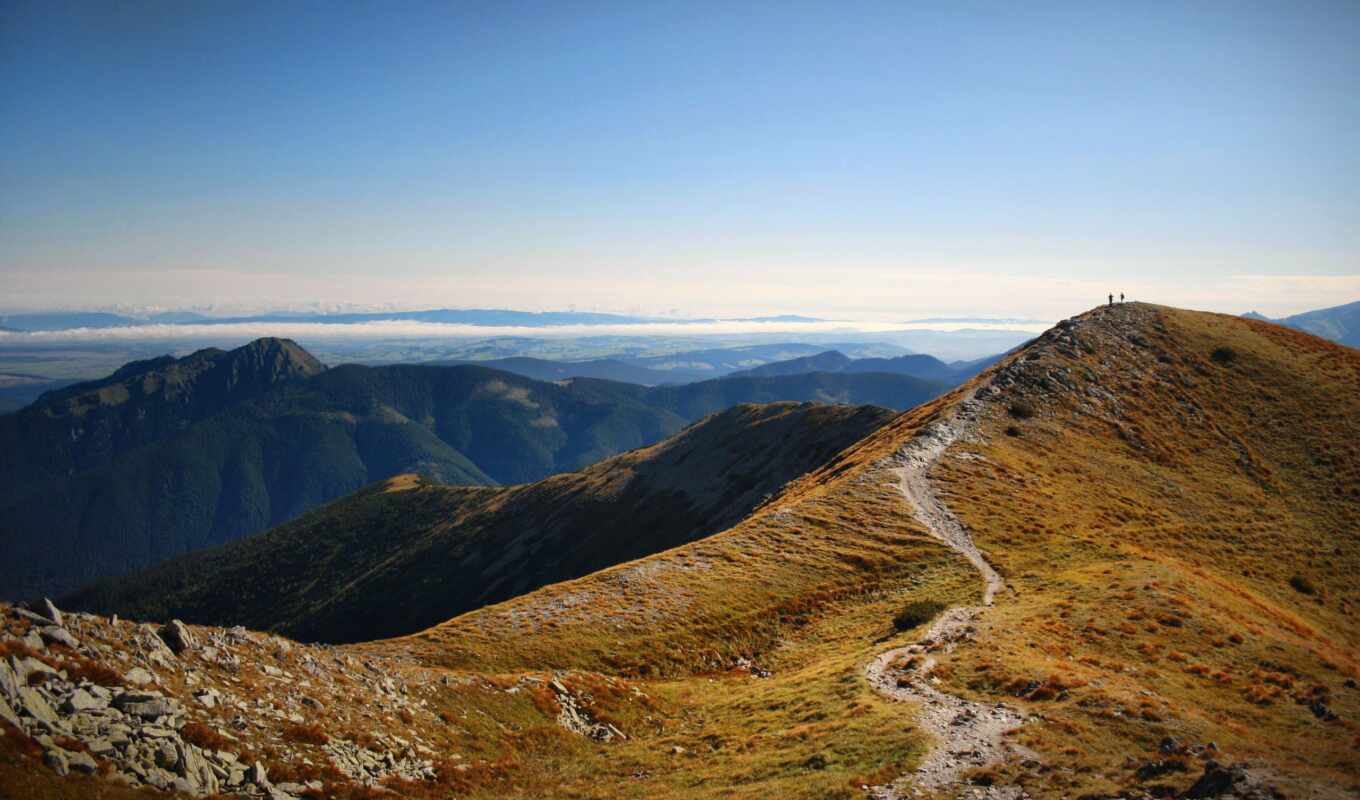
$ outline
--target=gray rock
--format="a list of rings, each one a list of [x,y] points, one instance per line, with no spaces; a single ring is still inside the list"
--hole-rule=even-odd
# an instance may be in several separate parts
[[[174,738],[177,733],[173,730],[162,726],[152,725],[148,725],[139,729],[139,733],[144,737],[151,739],[167,739]]]
[[[20,682],[10,664],[4,661],[0,661],[0,697],[14,698],[17,697],[17,692]]]
[[[92,754],[99,756],[106,756],[115,752],[116,748],[111,740],[107,738],[93,738],[86,741],[86,746]]]
[[[98,769],[98,764],[94,758],[87,753],[81,752],[71,752],[66,754],[69,769],[88,774],[94,774]]]
[[[142,695],[130,695],[124,694],[114,699],[114,705],[126,715],[139,717],[143,719],[152,720],[177,713],[178,707],[174,700],[161,697],[149,697]]]
[[[102,709],[108,707],[108,701],[97,697],[83,689],[77,689],[62,705],[62,710],[68,714],[93,709]]]
[[[69,764],[65,752],[57,748],[48,749],[44,754],[44,763],[53,770],[60,776],[66,776],[69,772]]]
[[[155,676],[149,671],[140,667],[134,667],[125,674],[124,678],[127,683],[137,686],[145,686],[155,681]]]
[[[9,704],[8,700],[4,697],[0,697],[0,720],[7,722],[17,728],[21,728],[20,720],[13,708]]]
[[[267,791],[271,788],[268,778],[266,769],[259,761],[255,761],[247,770],[245,776],[245,780]]]
[[[39,634],[46,642],[53,643],[59,643],[74,650],[79,647],[79,643],[70,632],[63,627],[53,626],[48,626],[40,629]]]
[[[54,620],[48,618],[42,615],[18,606],[11,606],[10,609],[15,615],[41,625],[48,625],[55,624]]]
[[[26,685],[30,676],[37,673],[45,673],[54,677],[58,675],[57,671],[43,661],[30,657],[25,657],[21,659],[11,661],[12,668],[19,686]]]
[[[61,612],[56,607],[50,599],[44,597],[44,607],[47,615],[56,626],[64,627],[64,620]]]
[[[23,685],[19,689],[17,699],[21,710],[34,719],[50,727],[57,723],[57,715],[45,698],[36,689]]]
[[[145,770],[144,781],[150,785],[160,789],[168,789],[172,787],[173,783],[177,776],[170,773],[163,769],[155,767]]]
[[[180,620],[171,620],[158,631],[159,636],[169,649],[177,655],[194,648],[196,643],[192,635]]]
[[[41,636],[37,630],[30,629],[26,635],[21,641],[24,645],[33,650],[41,652],[46,650],[46,646]]]
[[[154,762],[159,767],[178,772],[181,763],[180,754],[180,745],[177,739],[164,738],[156,740],[154,754]]]

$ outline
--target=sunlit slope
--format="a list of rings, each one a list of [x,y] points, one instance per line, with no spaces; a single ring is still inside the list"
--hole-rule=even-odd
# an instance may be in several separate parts
[[[1357,677],[1360,552],[1360,354],[1305,334],[1234,317],[1134,305],[1100,310],[1050,335],[995,380],[996,402],[976,438],[936,470],[949,503],[1015,591],[997,601],[988,636],[953,660],[952,682],[983,697],[1010,694],[1034,681],[1066,688],[1064,701],[1033,703],[1049,720],[1026,738],[1078,778],[1051,771],[1043,781],[1056,792],[1066,781],[1092,788],[1127,784],[1124,755],[1146,753],[1163,736],[1213,743],[1240,759],[1259,759],[1289,782],[1337,789],[1360,782],[1355,721],[1360,720],[1360,693],[1345,684]]]
[[[515,600],[468,614],[392,645],[419,652],[434,662],[450,667],[512,669],[548,665],[611,670],[637,675],[679,674],[730,663],[733,658],[758,654],[771,648],[790,622],[842,599],[882,590],[896,590],[926,570],[951,563],[949,556],[906,511],[886,461],[901,443],[951,405],[957,395],[952,394],[902,414],[875,433],[847,448],[827,465],[791,483],[751,517],[713,537],[576,580],[550,586]]]
[[[178,617],[195,622],[273,629],[305,640],[356,641],[417,631],[452,615],[679,545],[731,526],[792,479],[820,465],[895,416],[883,408],[781,403],[739,406],[714,415],[657,444],[611,458],[579,472],[554,476],[532,484],[501,488],[440,486],[411,475],[393,479],[321,508],[279,528],[89,589],[69,599],[71,606],[143,618]]]
[[[1355,575],[1360,563],[1360,362],[1353,351],[1277,326],[1217,315],[1131,304],[1089,313],[1055,329],[960,391],[901,416],[734,527],[707,539],[467,614],[413,637],[367,645],[459,669],[515,670],[575,667],[635,676],[675,676],[656,685],[692,704],[690,722],[674,734],[688,747],[706,735],[750,737],[749,749],[704,751],[703,789],[682,790],[678,774],[657,775],[641,788],[701,796],[722,794],[712,781],[741,796],[849,783],[878,768],[871,781],[886,782],[913,765],[912,710],[861,691],[862,667],[879,652],[912,639],[891,629],[891,613],[906,601],[976,602],[981,583],[963,561],[925,536],[896,489],[891,456],[923,426],[977,388],[981,420],[932,473],[945,498],[1010,585],[981,620],[979,638],[940,660],[939,684],[966,697],[1014,704],[1034,717],[1016,737],[1042,758],[1008,765],[984,779],[1019,783],[1037,797],[1144,789],[1159,782],[1181,792],[1199,775],[1199,760],[1158,778],[1138,776],[1165,737],[1206,747],[1227,763],[1249,763],[1288,792],[1329,794],[1356,783],[1357,650]],[[747,657],[775,672],[750,697],[705,690],[690,675],[728,666]],[[862,717],[908,738],[865,743]],[[815,750],[824,766],[804,770],[795,759]],[[809,724],[798,745],[775,734]],[[608,777],[600,777],[595,794],[610,795]],[[596,776],[609,776],[610,766],[591,763]]]

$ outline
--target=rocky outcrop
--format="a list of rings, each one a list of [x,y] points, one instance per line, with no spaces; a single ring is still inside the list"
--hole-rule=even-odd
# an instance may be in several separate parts
[[[364,733],[362,744],[316,727],[314,713],[329,707],[328,722],[373,723],[375,708],[412,720],[417,712],[430,717],[392,666],[339,654],[330,648],[315,648],[240,629],[196,631],[176,620],[157,628],[83,614],[63,614],[49,601],[43,611],[0,605],[0,720],[41,747],[43,765],[59,776],[106,772],[111,781],[195,795],[234,795],[286,800],[323,785],[320,779],[273,780],[257,753],[268,752],[290,773],[318,774],[331,782],[376,786],[385,780],[426,781],[436,778],[432,750],[416,731],[403,726],[401,735],[379,729]]]

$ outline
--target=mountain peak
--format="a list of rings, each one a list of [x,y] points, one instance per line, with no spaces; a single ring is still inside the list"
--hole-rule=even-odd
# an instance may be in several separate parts
[[[315,375],[325,370],[325,365],[291,339],[264,336],[226,354],[228,360],[236,364],[249,365],[266,372],[265,377],[275,381]]]

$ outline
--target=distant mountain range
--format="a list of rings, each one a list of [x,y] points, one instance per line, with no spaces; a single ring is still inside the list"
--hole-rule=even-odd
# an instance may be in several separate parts
[[[799,374],[812,372],[833,373],[876,373],[908,375],[923,379],[948,383],[958,383],[971,377],[1003,357],[999,355],[974,361],[961,361],[948,364],[932,356],[916,354],[887,358],[853,358],[834,350],[810,356],[772,363],[734,373],[731,377],[741,376],[762,377]]]
[[[1310,333],[1352,347],[1360,348],[1360,301],[1342,305],[1303,313],[1280,319],[1271,319],[1253,311],[1242,315],[1247,318],[1273,322]]]
[[[140,619],[179,618],[198,623],[241,624],[280,631],[298,639],[348,642],[410,634],[459,613],[686,543],[735,524],[785,483],[816,467],[895,416],[884,408],[781,403],[739,406],[709,417],[655,446],[618,455],[579,472],[555,476],[527,486],[488,488],[437,486],[411,475],[381,483],[311,512],[282,527],[217,548],[185,556],[133,576],[104,582],[63,601],[73,607],[98,609]]]
[[[328,369],[292,341],[264,338],[234,351],[203,350],[180,359],[165,357],[130,363],[106,378],[50,392],[22,411],[0,417],[0,572],[6,597],[70,590],[91,579],[111,575],[277,525],[376,480],[411,471],[446,484],[523,484],[659,441],[693,421],[736,404],[793,400],[908,408],[943,393],[949,383],[881,373],[822,373],[724,378],[676,386],[647,386],[586,378],[549,383],[481,366],[342,366]]]
[[[622,355],[606,358],[576,361],[566,361],[518,356],[484,359],[439,360],[428,363],[439,365],[474,364],[507,371],[541,380],[560,380],[576,377],[595,378],[648,385],[691,382],[726,376],[756,366],[794,359],[826,350],[828,346],[800,343],[774,343],[678,352],[659,356],[636,356]],[[862,356],[905,355],[911,351],[895,345],[884,343],[843,343],[832,347]]]

